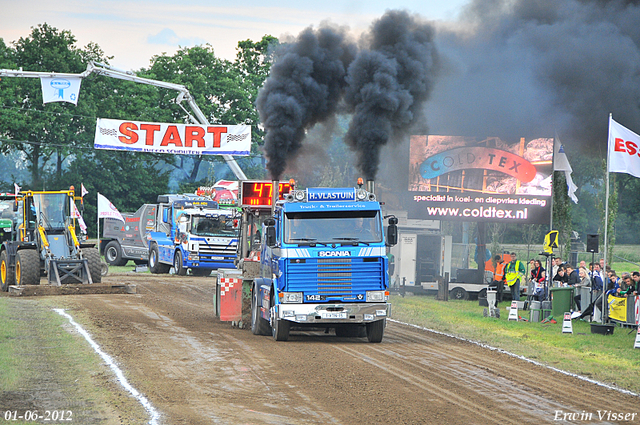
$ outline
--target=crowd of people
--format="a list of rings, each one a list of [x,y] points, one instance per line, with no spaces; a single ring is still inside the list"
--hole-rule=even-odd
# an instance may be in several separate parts
[[[534,300],[542,301],[548,299],[549,286],[571,286],[575,288],[587,288],[590,293],[590,299],[596,307],[600,310],[600,302],[604,290],[605,297],[611,295],[619,297],[626,297],[637,296],[640,291],[640,272],[636,270],[632,273],[624,272],[620,276],[607,265],[605,271],[604,258],[597,262],[587,264],[582,260],[577,267],[557,257],[553,259],[550,271],[546,270],[543,263],[537,259],[529,260],[529,272],[527,277],[524,265],[517,258],[517,253],[511,253],[509,262],[505,263],[500,255],[493,257],[496,264],[494,276],[494,285],[497,289],[498,302],[502,300],[502,296],[505,285],[510,289],[512,300],[520,300],[520,285],[528,284],[530,289],[529,293]],[[576,309],[579,311],[589,306],[582,305],[581,294],[577,293],[574,298]],[[551,278],[549,283],[547,279],[548,273]]]

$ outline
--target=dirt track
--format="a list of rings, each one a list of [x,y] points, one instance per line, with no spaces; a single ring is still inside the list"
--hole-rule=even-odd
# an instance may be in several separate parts
[[[597,410],[628,413],[640,412],[640,401],[637,397],[620,394],[472,344],[391,323],[387,327],[382,344],[370,344],[363,338],[338,338],[334,334],[293,332],[289,342],[275,342],[269,337],[253,336],[250,331],[235,328],[214,318],[212,303],[215,279],[207,278],[125,274],[104,278],[105,283],[137,283],[137,295],[88,295],[59,297],[61,306],[86,327],[103,350],[116,359],[132,385],[145,395],[162,416],[161,424],[365,424],[492,424],[552,423],[557,410],[566,413],[593,413],[593,420],[563,421],[559,423],[620,423],[599,421]],[[612,403],[593,401],[607,399]],[[637,414],[633,423],[640,423]]]

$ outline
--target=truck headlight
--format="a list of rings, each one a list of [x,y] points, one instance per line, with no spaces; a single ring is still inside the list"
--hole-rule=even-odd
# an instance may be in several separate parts
[[[191,261],[199,261],[199,255],[197,254],[189,254],[188,256],[188,260]]]
[[[386,301],[386,298],[385,291],[367,291],[366,294],[366,302],[382,302]]]
[[[302,292],[282,292],[281,295],[282,295],[281,300],[282,303],[302,303]]]

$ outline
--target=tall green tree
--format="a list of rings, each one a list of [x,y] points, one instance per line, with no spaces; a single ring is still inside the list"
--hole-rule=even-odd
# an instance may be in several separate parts
[[[4,112],[0,116],[1,137],[3,137],[2,152],[19,151],[23,154],[31,175],[31,186],[39,189],[44,182],[47,163],[51,158],[57,158],[54,172],[59,179],[61,175],[63,158],[67,157],[77,145],[85,146],[93,136],[92,128],[91,108],[85,101],[77,107],[67,103],[57,103],[43,104],[41,89],[39,79],[31,78],[4,78],[13,80],[2,89],[0,101]],[[76,47],[76,39],[69,31],[56,29],[45,23],[33,28],[31,34],[14,42],[12,47],[2,46],[0,50],[5,67],[30,71],[69,73],[79,73],[85,70],[87,60],[108,60],[96,45],[92,44],[83,50]]]

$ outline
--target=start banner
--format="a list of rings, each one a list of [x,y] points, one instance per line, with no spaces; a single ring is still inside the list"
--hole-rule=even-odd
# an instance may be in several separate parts
[[[246,156],[250,154],[251,144],[251,125],[212,125],[157,123],[103,119],[99,118],[97,122],[94,143],[94,148],[101,149],[177,154],[212,155],[223,155]]]

